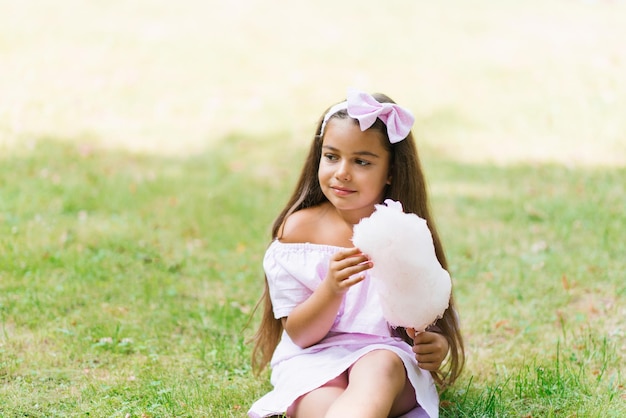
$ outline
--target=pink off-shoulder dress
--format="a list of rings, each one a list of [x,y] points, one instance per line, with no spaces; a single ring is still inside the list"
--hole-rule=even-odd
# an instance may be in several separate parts
[[[385,349],[395,352],[403,361],[410,381],[415,390],[415,396],[419,406],[402,417],[409,418],[439,417],[439,398],[431,374],[418,367],[411,347],[399,338],[392,336],[388,325],[383,316],[377,296],[371,285],[371,278],[367,275],[365,280],[350,288],[346,294],[332,328],[325,338],[313,346],[303,349],[296,345],[284,331],[271,361],[271,382],[274,389],[255,402],[248,412],[249,417],[258,418],[290,413],[290,407],[299,397],[319,387],[344,372],[362,356],[374,350]],[[305,243],[284,243],[275,239],[266,251],[263,264],[269,286],[275,318],[287,317],[295,307],[308,298],[325,278],[331,256],[338,251],[339,247]]]

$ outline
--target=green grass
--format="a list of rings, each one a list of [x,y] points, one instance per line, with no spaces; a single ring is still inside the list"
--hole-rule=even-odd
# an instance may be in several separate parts
[[[263,284],[261,262],[272,221],[290,193],[314,125],[322,109],[342,97],[348,85],[387,93],[416,112],[416,134],[427,171],[434,210],[450,262],[466,344],[467,366],[459,383],[442,394],[443,417],[618,417],[626,415],[625,363],[626,341],[626,118],[625,2],[588,1],[408,2],[401,7],[381,7],[380,2],[362,1],[359,6],[327,0],[283,3],[281,14],[262,1],[69,1],[62,7],[50,0],[0,3],[0,416],[241,417],[253,401],[270,389],[267,372],[258,378],[251,374],[248,341],[259,318],[246,327]]]
[[[262,383],[251,377],[245,327],[259,290],[260,264],[269,219],[259,214],[260,209],[275,206],[272,186],[226,167],[223,162],[230,161],[227,150],[192,160],[163,160],[96,151],[85,156],[77,147],[44,141],[26,156],[2,160],[0,204],[0,354],[0,409],[9,416],[57,416],[77,415],[116,416],[148,414],[152,416],[226,416],[237,404],[245,408]]]
[[[250,371],[248,339],[254,327],[245,328],[252,308],[262,288],[261,257],[268,238],[269,224],[280,206],[298,166],[280,167],[278,156],[267,158],[279,180],[268,181],[251,162],[264,153],[269,140],[231,138],[213,150],[192,158],[147,157],[43,139],[25,154],[2,159],[0,174],[0,408],[7,416],[241,416],[253,400],[269,389],[266,375],[256,379]],[[624,278],[626,243],[619,239],[626,231],[624,169],[574,169],[541,165],[506,167],[467,165],[425,155],[436,213],[452,264],[460,313],[467,342],[468,366],[461,382],[443,394],[445,416],[621,416],[626,410],[623,370],[625,285]],[[234,165],[234,153],[243,147],[252,151]],[[295,160],[302,157],[303,149],[284,150]]]

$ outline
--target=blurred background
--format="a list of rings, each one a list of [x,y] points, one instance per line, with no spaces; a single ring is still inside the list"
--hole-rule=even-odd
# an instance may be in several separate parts
[[[233,135],[276,137],[278,147],[284,140],[305,147],[324,108],[344,98],[347,87],[383,92],[414,111],[417,118],[415,132],[422,146],[453,160],[504,163],[536,161],[581,165],[625,165],[626,155],[626,1],[543,0],[520,1],[454,0],[443,2],[411,1],[286,1],[114,0],[22,1],[0,0],[0,152],[6,153],[45,138],[141,152],[187,155],[206,151],[213,143]]]

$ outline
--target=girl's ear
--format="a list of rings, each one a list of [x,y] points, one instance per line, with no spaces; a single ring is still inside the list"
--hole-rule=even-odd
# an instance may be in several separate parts
[[[391,185],[392,176],[390,175],[389,175],[386,182],[387,185]]]

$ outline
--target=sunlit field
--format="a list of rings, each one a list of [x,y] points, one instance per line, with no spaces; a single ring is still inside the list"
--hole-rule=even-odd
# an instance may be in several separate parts
[[[419,123],[416,129],[425,143],[447,158],[498,161],[518,160],[624,164],[626,150],[623,133],[626,102],[624,3],[618,1],[472,2],[471,6],[459,1],[437,6],[426,2],[400,2],[383,7],[378,2],[340,3],[324,1],[309,5],[289,1],[272,8],[260,1],[206,2],[188,0],[175,3],[160,1],[69,1],[61,7],[54,1],[34,0],[26,2],[2,2],[0,20],[0,92],[0,132],[3,143],[25,142],[47,135],[151,152],[192,152],[205,149],[217,140],[234,133],[257,136],[270,133],[301,144],[307,142],[313,123],[326,106],[342,99],[348,86],[387,93],[415,111]]]
[[[433,207],[450,263],[466,343],[467,365],[459,384],[442,393],[442,417],[626,416],[625,360],[626,324],[626,1],[333,2],[196,1],[0,1],[0,416],[243,417],[250,404],[270,388],[268,374],[252,375],[248,341],[259,318],[251,315],[263,285],[261,261],[272,221],[288,197],[317,122],[326,107],[344,98],[347,86],[383,92],[414,111],[417,121],[414,130],[427,172]]]

